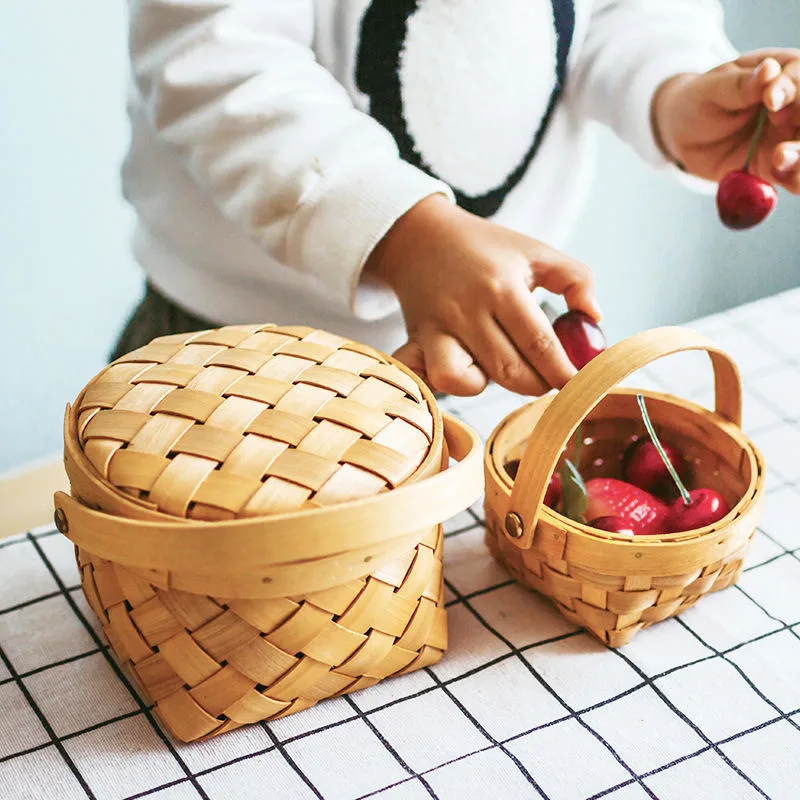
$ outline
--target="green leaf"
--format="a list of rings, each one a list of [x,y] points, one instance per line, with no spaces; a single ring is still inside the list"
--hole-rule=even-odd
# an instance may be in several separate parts
[[[577,428],[574,435],[574,464],[579,472],[581,465],[581,448],[583,440],[582,431],[583,423],[580,423]]]
[[[563,514],[576,522],[585,523],[585,514],[588,502],[588,497],[585,484],[579,471],[570,460],[566,458],[560,470]]]

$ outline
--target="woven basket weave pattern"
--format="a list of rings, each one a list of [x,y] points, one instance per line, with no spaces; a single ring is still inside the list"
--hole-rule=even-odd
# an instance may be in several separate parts
[[[309,327],[239,326],[188,335],[163,337],[115,362],[88,385],[74,409],[77,436],[84,455],[104,481],[149,511],[192,520],[218,521],[318,508],[382,492],[441,468],[442,454],[430,455],[437,413],[413,377],[372,349]],[[442,575],[442,531],[439,525],[420,532],[415,545],[381,562],[371,573],[312,593],[256,599],[195,594],[173,588],[180,575],[123,566],[77,548],[84,592],[115,652],[129,667],[173,735],[186,741],[215,735],[244,724],[296,712],[327,697],[364,688],[384,678],[438,662],[447,644]]]
[[[339,502],[399,485],[415,471],[430,447],[433,419],[416,383],[373,350],[323,332],[302,328],[252,328],[231,328],[179,337],[164,337],[114,363],[87,388],[78,406],[78,436],[88,460],[109,483],[137,496],[167,514],[209,520],[262,515]]]
[[[508,543],[502,533],[502,522],[487,508],[485,541],[492,555],[502,563],[517,580],[532,589],[551,598],[562,615],[571,622],[587,629],[611,647],[620,647],[628,643],[643,628],[681,613],[691,607],[705,594],[723,589],[735,583],[740,576],[752,536],[740,547],[725,558],[685,574],[644,576],[607,574],[572,565],[566,559],[549,556],[534,549],[522,552]]]
[[[157,588],[125,568],[79,551],[83,590],[119,660],[130,663],[131,670],[165,724],[177,738],[188,741],[225,732],[240,725],[289,714],[311,706],[321,699],[371,686],[382,678],[418,669],[438,661],[446,648],[447,638],[441,570],[442,536],[438,529],[412,551],[368,577],[304,597],[228,600]]]

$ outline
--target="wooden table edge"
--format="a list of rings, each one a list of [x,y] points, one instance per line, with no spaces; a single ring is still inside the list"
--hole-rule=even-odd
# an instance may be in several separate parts
[[[53,514],[53,495],[56,490],[68,491],[68,482],[64,469],[62,459],[59,454],[11,472],[0,474],[0,539],[25,532],[52,522]]]

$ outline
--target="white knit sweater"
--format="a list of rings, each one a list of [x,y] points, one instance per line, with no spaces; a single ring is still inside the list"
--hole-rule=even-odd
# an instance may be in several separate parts
[[[367,254],[401,214],[430,193],[443,192],[468,209],[558,247],[562,245],[589,184],[593,158],[591,122],[607,124],[654,167],[666,166],[652,135],[649,116],[652,93],[664,79],[680,71],[703,71],[737,55],[722,31],[720,8],[715,0],[284,0],[130,0],[130,44],[133,80],[128,104],[133,136],[123,171],[124,193],[137,215],[133,252],[153,284],[187,309],[219,323],[254,322],[302,323],[325,328],[390,351],[406,339],[395,296],[360,279]]]

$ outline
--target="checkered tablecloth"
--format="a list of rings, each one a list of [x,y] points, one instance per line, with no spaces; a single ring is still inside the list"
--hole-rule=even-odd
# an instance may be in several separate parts
[[[480,505],[447,522],[445,565],[451,648],[440,664],[267,724],[245,727],[205,743],[181,745],[161,731],[146,703],[111,656],[80,590],[70,542],[51,530],[33,531],[0,543],[0,800],[117,800],[123,798],[240,800],[379,797],[385,800],[499,798],[712,800],[793,799],[800,797],[800,528],[800,290],[700,321],[696,326],[735,356],[745,379],[745,428],[766,455],[769,470],[767,508],[739,585],[704,599],[680,617],[647,629],[620,651],[611,651],[566,622],[544,599],[517,586],[484,550]],[[637,376],[636,382],[705,402],[710,399],[710,368],[703,354],[672,356]],[[485,436],[521,399],[493,388],[479,398],[444,404]]]

